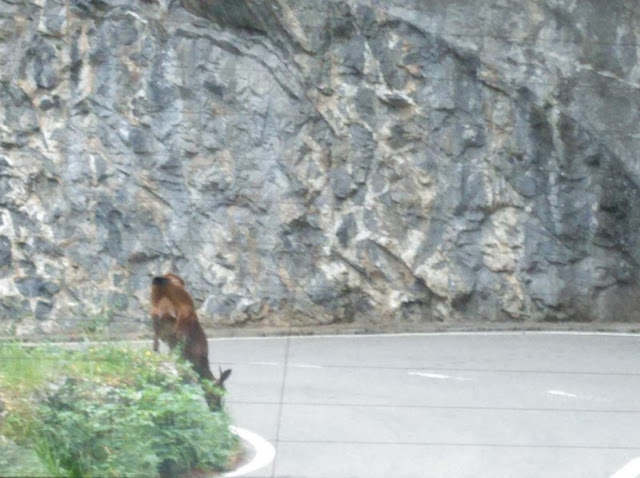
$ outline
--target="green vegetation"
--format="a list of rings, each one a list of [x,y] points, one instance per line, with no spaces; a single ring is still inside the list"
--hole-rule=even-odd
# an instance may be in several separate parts
[[[194,470],[218,470],[226,468],[238,450],[237,440],[228,429],[229,419],[224,411],[212,412],[205,403],[202,389],[189,365],[176,357],[112,345],[84,346],[75,351],[52,345],[26,346],[15,343],[0,344],[0,411],[4,410],[0,416],[0,476],[94,476],[107,477],[176,475]]]

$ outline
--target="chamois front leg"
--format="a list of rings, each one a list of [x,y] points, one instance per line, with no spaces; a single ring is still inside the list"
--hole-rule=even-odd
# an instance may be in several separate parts
[[[153,348],[153,352],[158,352],[159,348],[159,319],[157,316],[153,316],[152,319],[154,327]]]

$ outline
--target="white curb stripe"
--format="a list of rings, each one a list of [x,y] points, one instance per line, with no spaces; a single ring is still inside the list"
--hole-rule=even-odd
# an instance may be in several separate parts
[[[275,457],[275,448],[265,439],[255,433],[245,429],[233,426],[228,427],[231,432],[240,438],[248,442],[254,448],[255,455],[251,461],[237,469],[221,475],[228,478],[239,477],[254,472],[271,464]]]
[[[290,339],[294,340],[325,339],[358,339],[381,338],[429,337],[472,336],[575,336],[598,337],[625,337],[640,338],[640,333],[634,332],[580,331],[560,330],[556,331],[544,330],[515,330],[511,331],[460,331],[426,332],[385,333],[322,334],[290,335],[256,336],[212,337],[208,338],[209,341],[273,341]],[[148,342],[152,339],[148,339],[140,342]]]
[[[640,458],[636,458],[630,462],[612,476],[611,478],[636,478],[640,477]]]

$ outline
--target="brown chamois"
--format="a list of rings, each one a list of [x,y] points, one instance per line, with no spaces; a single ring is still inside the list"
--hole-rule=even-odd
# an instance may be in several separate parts
[[[220,376],[216,379],[210,369],[208,358],[208,343],[203,329],[196,314],[192,298],[185,288],[183,279],[175,274],[167,274],[163,276],[153,277],[151,291],[151,312],[154,329],[153,350],[158,352],[159,340],[165,342],[172,351],[177,346],[181,347],[180,351],[183,358],[190,362],[200,378],[208,380],[217,387],[224,390],[224,383],[231,373],[231,370],[220,371]],[[205,396],[210,409],[219,409],[221,402],[221,393],[207,392]]]

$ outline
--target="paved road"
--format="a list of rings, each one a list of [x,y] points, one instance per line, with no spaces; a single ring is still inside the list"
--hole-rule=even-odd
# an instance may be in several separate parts
[[[453,478],[635,478],[640,475],[640,437],[640,336],[519,333],[492,334],[452,334],[211,340],[212,363],[233,366],[227,403],[237,425],[260,434],[277,448],[275,462],[248,476],[306,478],[442,477]]]

